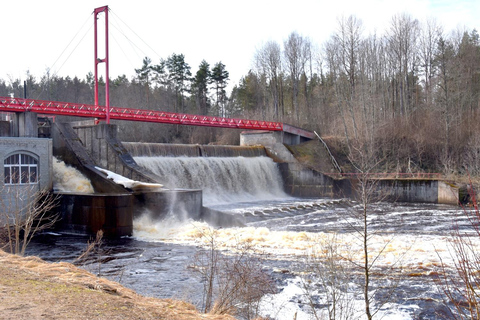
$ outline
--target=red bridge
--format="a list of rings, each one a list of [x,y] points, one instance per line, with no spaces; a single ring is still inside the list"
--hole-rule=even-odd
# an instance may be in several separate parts
[[[113,107],[108,107],[109,119],[173,124],[203,126],[245,129],[275,131],[284,131],[284,123],[264,121],[241,119],[199,115],[184,114],[151,110]],[[5,112],[34,112],[42,114],[88,117],[92,117],[101,120],[107,120],[107,107],[84,104],[27,99],[4,97],[0,97],[0,111]]]
[[[94,58],[94,91],[95,105],[73,103],[4,97],[0,97],[0,112],[12,112],[16,113],[29,112],[51,115],[59,115],[85,117],[89,117],[104,120],[108,124],[110,119],[186,125],[202,126],[256,130],[277,131],[285,132],[296,137],[296,141],[300,141],[305,138],[313,140],[314,136],[312,132],[284,124],[280,122],[273,122],[257,120],[238,119],[222,117],[176,113],[151,110],[113,107],[109,106],[109,79],[108,24],[108,5],[94,9],[94,31],[95,35]],[[105,13],[105,58],[99,60],[97,50],[97,15],[101,13]],[[105,87],[105,102],[106,106],[100,106],[98,102],[98,64],[105,63],[105,72],[107,81]]]

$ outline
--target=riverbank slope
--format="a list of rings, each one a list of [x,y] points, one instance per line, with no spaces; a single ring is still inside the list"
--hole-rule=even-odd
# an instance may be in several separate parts
[[[98,277],[67,262],[48,263],[37,257],[22,257],[6,253],[0,250],[0,319],[145,319],[173,319],[178,320],[195,319],[228,320],[235,318],[229,316],[205,315],[198,312],[193,305],[181,301],[151,298],[141,296],[115,282]]]

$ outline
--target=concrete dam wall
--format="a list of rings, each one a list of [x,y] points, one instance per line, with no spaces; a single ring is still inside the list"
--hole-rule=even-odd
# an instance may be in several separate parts
[[[176,157],[184,156],[189,157],[253,157],[267,156],[265,148],[262,146],[235,146],[213,145],[200,145],[176,144],[154,143],[123,142],[122,143],[125,148],[133,157],[138,156],[162,156],[167,157],[171,156]]]
[[[82,172],[91,181],[95,194],[59,193],[63,199],[60,208],[62,229],[76,233],[93,234],[102,229],[105,235],[114,237],[127,235],[131,235],[133,231],[133,218],[147,211],[157,213],[163,213],[179,209],[188,211],[193,218],[198,218],[202,212],[202,195],[201,190],[183,190],[179,191],[165,190],[134,190],[126,188],[110,180],[99,168],[105,169],[136,181],[151,183],[161,183],[161,179],[138,165],[116,137],[116,126],[103,124],[97,125],[89,121],[74,123],[55,123],[52,129],[53,143],[53,155]]]
[[[156,217],[160,217],[171,212],[188,212],[190,217],[207,221],[222,221],[219,213],[204,207],[205,204],[229,201],[236,196],[235,201],[248,201],[260,195],[268,198],[282,197],[287,195],[313,198],[355,196],[355,179],[336,179],[305,166],[298,162],[284,145],[260,133],[264,146],[255,141],[255,134],[248,134],[248,145],[237,146],[193,145],[120,142],[116,137],[117,127],[112,125],[79,122],[68,124],[57,123],[52,129],[54,155],[83,172],[92,182],[95,192],[91,195],[79,195],[65,194],[62,206],[63,220],[73,232],[95,233],[100,228],[114,236],[129,235],[133,229],[133,218],[148,211]],[[456,203],[454,187],[441,181],[393,180],[379,181],[380,189],[392,189],[392,199],[396,201]],[[158,191],[128,189],[110,181],[99,167],[136,181],[164,184],[169,189]]]

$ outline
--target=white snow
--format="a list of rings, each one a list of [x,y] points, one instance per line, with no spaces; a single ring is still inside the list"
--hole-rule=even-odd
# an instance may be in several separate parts
[[[113,172],[99,167],[94,167],[98,170],[107,175],[107,178],[112,180],[117,184],[121,185],[126,188],[134,190],[145,189],[159,189],[163,188],[163,185],[158,183],[149,183],[132,180]]]

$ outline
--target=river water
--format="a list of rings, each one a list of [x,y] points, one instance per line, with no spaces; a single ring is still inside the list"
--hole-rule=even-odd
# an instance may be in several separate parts
[[[264,296],[259,308],[261,315],[273,319],[314,319],[314,313],[320,318],[326,315],[328,294],[334,288],[318,273],[325,270],[321,262],[333,255],[333,269],[346,271],[336,289],[341,288],[344,306],[343,318],[362,318],[362,272],[357,265],[363,261],[362,244],[358,231],[361,223],[356,214],[360,208],[356,202],[348,199],[301,199],[289,197],[280,188],[281,179],[274,163],[268,158],[188,158],[140,157],[134,159],[141,165],[166,178],[165,185],[178,188],[202,188],[204,192],[204,205],[230,215],[241,216],[246,226],[233,228],[225,227],[215,229],[205,223],[188,219],[180,220],[175,212],[160,221],[151,219],[148,212],[134,221],[134,233],[132,237],[104,241],[97,253],[82,266],[94,273],[114,280],[144,295],[162,298],[176,298],[189,301],[200,307],[202,302],[203,282],[191,269],[195,255],[205,244],[205,235],[214,233],[222,253],[234,255],[239,242],[248,244],[255,248],[255,255],[261,258],[262,270],[272,277],[277,287],[277,292]],[[440,268],[440,258],[448,267],[454,265],[448,244],[454,230],[469,232],[471,224],[461,208],[446,205],[393,203],[370,203],[368,216],[369,232],[369,255],[375,262],[372,274],[373,309],[385,319],[434,319],[450,317],[442,290],[434,282]],[[73,261],[84,249],[89,238],[58,233],[49,233],[35,238],[26,253],[37,255],[49,261]],[[473,246],[479,246],[478,240],[474,238]]]

